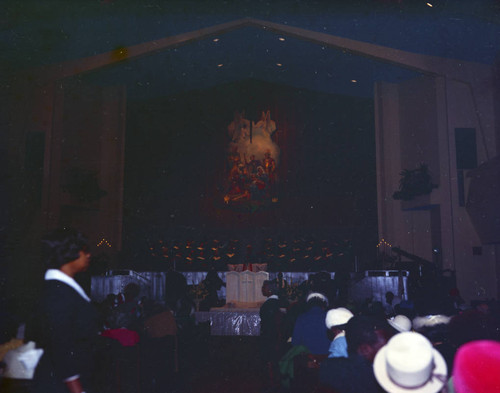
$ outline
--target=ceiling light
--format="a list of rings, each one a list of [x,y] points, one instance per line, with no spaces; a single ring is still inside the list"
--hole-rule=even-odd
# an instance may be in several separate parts
[[[277,38],[281,41],[285,41],[285,39],[286,38],[282,37]]]
[[[432,8],[433,6],[431,3],[427,2],[426,5]]]
[[[357,83],[357,80],[353,79],[350,81],[353,83]]]
[[[277,66],[280,67],[283,65],[280,63],[276,63]]]
[[[215,38],[214,40],[213,38],[213,42],[218,42],[219,40],[219,38]]]
[[[218,64],[217,67],[219,67],[219,68],[223,66],[222,62],[221,64]]]

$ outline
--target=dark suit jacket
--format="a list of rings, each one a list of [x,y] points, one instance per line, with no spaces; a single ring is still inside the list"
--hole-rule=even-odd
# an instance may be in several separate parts
[[[75,375],[80,375],[83,387],[88,393],[91,389],[89,378],[92,374],[92,367],[94,363],[93,353],[98,335],[97,313],[92,305],[84,299],[70,286],[57,280],[47,280],[36,313],[32,334],[37,346],[44,349],[44,353],[35,371],[34,384],[36,392],[68,392],[64,380]]]
[[[260,326],[261,348],[261,355],[265,361],[274,360],[278,360],[280,353],[282,327],[282,320],[279,301],[280,300],[272,298],[266,300],[260,308],[260,316],[261,322]]]
[[[347,358],[329,358],[322,362],[320,369],[320,383],[331,388],[338,393],[383,393],[384,391],[378,383],[375,377],[371,363],[358,355],[351,355]]]

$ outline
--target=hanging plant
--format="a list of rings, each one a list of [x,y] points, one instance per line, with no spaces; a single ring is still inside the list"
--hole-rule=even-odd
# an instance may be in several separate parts
[[[393,193],[393,199],[398,200],[403,200],[407,201],[413,199],[417,196],[430,194],[433,189],[438,187],[437,185],[432,183],[431,175],[426,164],[422,163],[419,167],[414,170],[405,169],[400,173],[401,177],[399,184],[399,190]]]

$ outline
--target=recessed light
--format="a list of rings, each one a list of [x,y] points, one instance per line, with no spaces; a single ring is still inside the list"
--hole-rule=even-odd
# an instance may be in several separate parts
[[[283,65],[280,63],[276,63],[277,66],[280,67]]]
[[[285,41],[285,39],[286,38],[282,37],[277,38],[281,41]]]
[[[219,68],[223,66],[222,62],[221,64],[218,64],[217,67],[219,67]]]
[[[219,40],[219,38],[215,38],[214,40],[213,38],[213,42],[218,42]]]
[[[353,83],[357,83],[357,80],[353,79],[350,81]]]
[[[427,2],[426,5],[432,8],[433,6],[431,3]]]

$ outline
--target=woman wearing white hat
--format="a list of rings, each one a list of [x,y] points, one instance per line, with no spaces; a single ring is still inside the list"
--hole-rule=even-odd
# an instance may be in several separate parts
[[[444,387],[447,380],[447,366],[445,360],[439,352],[434,349],[430,341],[424,336],[419,333],[413,332],[402,332],[392,337],[385,346],[381,348],[375,357],[373,365],[374,374],[379,384],[389,393],[436,393],[441,392]]]
[[[333,339],[329,349],[329,358],[340,357],[348,358],[347,343],[345,336],[345,327],[347,323],[353,316],[352,312],[345,308],[341,307],[340,308],[332,309],[327,312],[325,323]]]
[[[397,315],[393,317],[388,319],[388,323],[395,329],[399,332],[404,332],[411,331],[412,329],[412,323],[410,319],[404,315]]]

